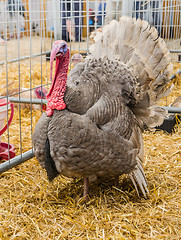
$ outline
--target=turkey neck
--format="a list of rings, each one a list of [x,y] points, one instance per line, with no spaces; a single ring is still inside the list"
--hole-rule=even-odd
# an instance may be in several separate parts
[[[48,101],[47,108],[47,115],[50,116],[53,114],[53,110],[55,109],[57,110],[61,110],[65,109],[66,105],[63,100],[67,82],[67,77],[69,62],[69,50],[67,50],[66,54],[61,58],[56,58],[56,62],[55,73],[51,87],[51,88],[47,96]]]

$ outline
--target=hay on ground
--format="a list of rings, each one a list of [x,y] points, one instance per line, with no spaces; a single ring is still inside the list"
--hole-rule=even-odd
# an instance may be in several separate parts
[[[82,200],[83,184],[81,179],[74,180],[65,178],[59,176],[51,183],[48,182],[45,171],[39,165],[36,159],[34,158],[2,174],[0,180],[0,239],[32,240],[45,239],[69,239],[73,240],[86,239],[108,239],[112,240],[137,239],[172,239],[179,240],[181,235],[181,151],[181,133],[180,126],[177,126],[174,133],[168,134],[162,131],[150,132],[148,131],[144,132],[145,158],[144,167],[150,191],[150,195],[148,200],[138,198],[135,190],[129,180],[121,176],[119,186],[115,188],[112,182],[105,184],[93,184],[90,188],[90,200],[86,205]],[[32,111],[32,119],[30,109],[20,110],[16,109],[12,124],[9,130],[9,141],[16,146],[16,154],[20,154],[20,141],[22,144],[23,153],[31,148],[31,137],[34,127],[42,112],[35,110]],[[43,75],[41,80],[41,65],[35,65],[32,69],[32,86],[40,85],[42,81],[45,85],[48,81],[49,71],[48,63],[42,63]],[[21,86],[26,87],[30,87],[29,68],[25,64],[21,66]],[[174,101],[181,91],[181,79],[179,75],[175,80],[177,84],[172,93],[167,99],[168,104]],[[18,87],[18,74],[17,65],[13,64],[8,68],[9,80],[15,81],[14,86]],[[5,82],[5,70],[2,70],[0,78],[2,83]],[[8,137],[5,133],[1,141],[8,141]],[[20,121],[21,123],[21,140],[20,137]],[[165,104],[165,98],[160,103]]]

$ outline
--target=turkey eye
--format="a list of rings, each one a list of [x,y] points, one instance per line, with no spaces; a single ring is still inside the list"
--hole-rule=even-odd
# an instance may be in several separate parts
[[[76,87],[79,83],[78,80],[77,82],[75,82]]]

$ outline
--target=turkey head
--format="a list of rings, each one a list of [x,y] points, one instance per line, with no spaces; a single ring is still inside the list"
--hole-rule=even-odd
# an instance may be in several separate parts
[[[47,106],[47,115],[50,116],[53,114],[53,110],[55,109],[57,110],[61,110],[65,109],[66,105],[63,99],[66,87],[68,69],[69,61],[69,51],[68,46],[66,42],[62,40],[58,40],[53,43],[53,47],[51,52],[50,61],[50,79],[52,83],[50,90],[47,96],[48,103]],[[56,58],[56,61],[55,74],[52,82],[52,76],[53,64],[54,58]]]
[[[44,87],[40,86],[36,88],[35,89],[34,91],[37,98],[38,99],[46,99],[47,93],[47,89]]]

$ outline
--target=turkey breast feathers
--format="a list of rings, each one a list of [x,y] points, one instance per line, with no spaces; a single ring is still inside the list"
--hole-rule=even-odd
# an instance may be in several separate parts
[[[107,71],[101,72],[99,65],[104,64],[108,67],[112,68],[112,63],[106,59],[99,62],[98,66],[94,64],[98,61],[91,60],[88,67],[86,62],[78,64],[69,77],[67,81],[67,89],[65,93],[64,99],[68,109],[60,111],[55,111],[52,117],[48,117],[44,113],[35,128],[34,139],[40,138],[36,141],[35,154],[43,160],[39,162],[44,166],[44,151],[39,152],[45,145],[47,137],[50,143],[50,153],[55,162],[55,166],[59,173],[68,176],[89,176],[93,174],[100,176],[113,176],[130,172],[136,164],[135,158],[138,151],[139,143],[135,146],[131,139],[133,133],[133,129],[138,127],[134,116],[129,107],[125,105],[124,101],[119,101],[122,99],[121,92],[133,94],[134,89],[130,82],[124,80],[119,85],[120,90],[115,92],[113,87],[111,88],[112,82],[110,77],[107,81],[106,75]],[[79,77],[75,79],[76,69],[79,73]],[[118,72],[120,76],[123,76],[119,68]],[[41,137],[35,135],[40,132]],[[127,87],[125,91],[123,90],[125,86]],[[37,145],[42,143],[42,147]],[[114,81],[118,80],[113,77]],[[125,74],[125,66],[123,70]],[[100,81],[100,75],[102,78]]]

